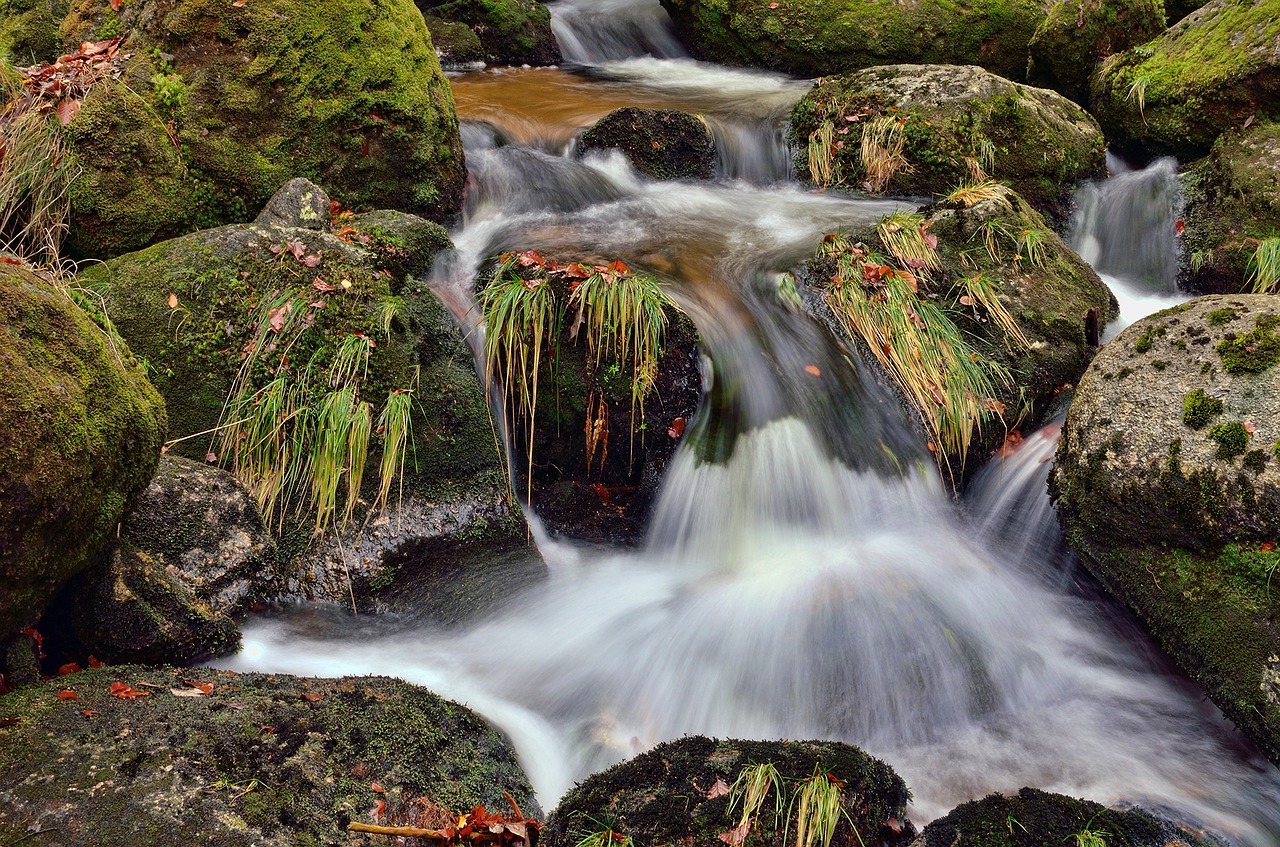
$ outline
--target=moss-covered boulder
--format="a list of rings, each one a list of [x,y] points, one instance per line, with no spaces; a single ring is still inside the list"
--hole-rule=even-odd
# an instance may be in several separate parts
[[[62,41],[60,31],[60,25],[67,12],[68,0],[7,0],[0,8],[0,55],[11,64],[18,67],[51,62],[61,53]]]
[[[1048,15],[1037,29],[1030,44],[1029,81],[1036,85],[1056,90],[1079,104],[1088,105],[1089,81],[1097,64],[1105,58],[1151,40],[1162,33],[1166,26],[1165,9],[1161,0],[1058,0],[1049,7]]]
[[[976,64],[1010,79],[1024,78],[1031,37],[1046,14],[1044,4],[1027,0],[961,0],[956,3],[928,0],[906,4],[874,0],[780,0],[776,4],[749,0],[661,0],[676,26],[677,34],[698,58],[727,64],[768,68],[800,76],[816,77],[894,63]]]
[[[426,13],[424,18],[431,36],[432,43],[444,69],[462,68],[483,65],[486,54],[479,38],[472,29],[463,23],[445,20]]]
[[[1091,82],[1092,111],[1116,148],[1145,154],[1177,156],[1184,161],[1204,155],[1220,132],[1280,110],[1280,55],[1274,47],[1280,35],[1280,8],[1275,0],[1214,0],[1167,29],[1160,37],[1109,58],[1100,65]]]
[[[464,168],[452,97],[421,15],[410,0],[341,0],[320,4],[275,0],[236,5],[229,0],[166,0],[154,3],[125,3],[117,13],[105,0],[79,0],[61,26],[66,44],[123,34],[131,58],[120,57],[126,71],[121,83],[96,85],[66,132],[81,175],[73,185],[70,247],[77,256],[105,257],[144,247],[160,238],[249,217],[288,179],[305,175],[351,208],[396,208],[439,221],[453,218],[460,209]]]
[[[743,842],[782,846],[788,823],[794,834],[793,794],[818,773],[839,781],[840,805],[844,815],[837,824],[833,843],[879,843],[879,825],[893,816],[901,818],[910,794],[904,782],[889,766],[852,746],[836,742],[719,740],[698,736],[690,736],[660,745],[632,759],[595,774],[567,793],[548,819],[541,838],[548,847],[571,847],[587,835],[609,829],[639,845],[681,844],[702,847]],[[733,832],[740,823],[741,804],[732,816],[728,789],[747,766],[772,764],[780,777],[780,794],[766,792],[763,804],[746,831]]]
[[[929,824],[911,847],[950,847],[957,844],[980,844],[986,847],[1041,847],[1053,844],[1104,844],[1108,847],[1169,847],[1173,845],[1205,845],[1217,843],[1191,827],[1181,827],[1140,809],[1110,809],[1098,803],[1024,787],[1014,797],[995,794],[962,804]],[[1098,840],[1088,840],[1091,833]]]
[[[714,139],[708,126],[696,116],[675,110],[626,107],[612,112],[583,132],[577,149],[584,155],[594,151],[620,150],[636,170],[655,179],[708,179],[713,178],[716,158]]]
[[[1035,207],[1063,218],[1074,186],[1079,180],[1103,174],[1105,142],[1096,123],[1084,110],[1057,93],[1011,82],[975,66],[937,65],[893,65],[820,80],[792,111],[791,140],[801,155],[796,167],[803,177],[893,194],[941,195],[984,174],[1009,184]],[[862,143],[869,132],[874,143]],[[815,158],[829,162],[825,170]]]
[[[504,790],[510,792],[527,814],[539,814],[528,781],[506,741],[474,713],[414,686],[387,678],[370,677],[329,680],[157,667],[124,666],[87,670],[0,699],[0,801],[0,837],[7,843],[37,831],[56,832],[56,843],[66,845],[259,845],[378,844],[381,837],[345,832],[350,821],[436,826],[477,804],[505,812]],[[119,682],[144,696],[112,697],[110,687]],[[76,699],[60,699],[59,690],[73,691]],[[206,695],[194,683],[210,686]]]
[[[1205,293],[1238,293],[1250,287],[1255,274],[1251,264],[1263,240],[1280,238],[1280,123],[1260,123],[1245,130],[1225,132],[1215,144],[1209,156],[1197,163],[1185,176],[1184,239],[1189,287]]]
[[[146,486],[155,469],[165,431],[165,412],[162,400],[146,380],[141,366],[118,336],[93,321],[72,299],[67,290],[20,266],[0,263],[0,457],[0,639],[33,623],[59,586],[85,567],[115,529],[131,497]]]
[[[416,0],[434,35],[441,25],[432,22],[430,18],[464,25],[473,32],[482,49],[481,60],[489,63],[540,66],[558,64],[563,58],[550,26],[550,14],[546,6],[536,0]],[[469,44],[465,41],[451,39],[448,44]],[[450,55],[459,62],[455,53]]]
[[[1139,321],[1106,346],[1081,380],[1068,415],[1050,484],[1070,542],[1113,593],[1135,609],[1160,641],[1232,720],[1248,732],[1274,761],[1280,759],[1280,604],[1268,584],[1280,563],[1273,541],[1280,535],[1280,297],[1261,295],[1206,296]]]

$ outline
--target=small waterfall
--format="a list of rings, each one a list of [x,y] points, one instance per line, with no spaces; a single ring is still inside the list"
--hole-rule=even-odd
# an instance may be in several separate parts
[[[662,58],[677,58],[689,55],[675,36],[669,17],[657,0],[559,0],[548,4],[552,18],[552,28],[567,64],[593,65],[643,56]]]

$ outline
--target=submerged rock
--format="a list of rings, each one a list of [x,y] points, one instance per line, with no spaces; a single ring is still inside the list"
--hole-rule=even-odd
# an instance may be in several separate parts
[[[1089,81],[1097,64],[1105,58],[1151,40],[1161,34],[1166,27],[1165,8],[1161,0],[1058,0],[1049,6],[1048,15],[1036,30],[1031,42],[1028,78],[1033,84],[1056,90],[1081,105],[1088,105]]]
[[[480,47],[479,61],[497,64],[544,66],[558,64],[562,59],[561,52],[550,25],[550,14],[546,6],[536,0],[415,0],[426,19],[434,41],[437,31],[447,36],[446,40],[435,45],[452,65],[472,61],[472,40]],[[460,24],[473,33],[473,39],[465,38],[456,28]]]
[[[1138,321],[1105,347],[1081,381],[1069,411],[1050,485],[1071,544],[1108,588],[1136,611],[1162,644],[1232,720],[1249,734],[1274,761],[1280,761],[1280,694],[1272,682],[1280,649],[1280,605],[1268,584],[1280,561],[1273,542],[1280,534],[1280,298],[1264,295],[1207,296]]]
[[[306,679],[282,675],[236,674],[206,669],[124,666],[83,671],[0,699],[0,718],[16,720],[0,727],[0,837],[9,842],[42,831],[55,833],[61,845],[243,845],[376,844],[378,839],[344,831],[349,821],[424,825],[436,826],[477,804],[506,811],[505,791],[510,792],[527,815],[539,814],[529,783],[507,741],[474,713],[418,687],[387,678]],[[122,700],[109,692],[116,681],[144,695]],[[60,699],[59,690],[74,691],[75,699]],[[212,684],[207,695],[191,683]]]
[[[930,65],[891,65],[823,79],[796,105],[791,118],[792,144],[801,152],[797,170],[808,179],[823,173],[810,150],[824,124],[829,124],[828,141],[819,141],[818,157],[829,161],[826,183],[892,194],[943,196],[963,183],[978,181],[983,175],[1008,183],[1035,207],[1063,220],[1076,182],[1104,173],[1105,143],[1096,122],[1081,108],[1055,92],[1014,83],[974,66]]]
[[[1254,117],[1274,113],[1280,105],[1280,54],[1274,46],[1280,35],[1280,20],[1274,0],[1213,0],[1166,30],[1159,38],[1111,57],[1100,66],[1091,83],[1092,110],[1115,148],[1144,154],[1177,156],[1184,161],[1206,154],[1217,135]]]
[[[637,171],[655,179],[710,179],[714,176],[715,160],[714,138],[708,126],[695,116],[675,110],[626,107],[612,112],[582,133],[578,150],[583,154],[614,149],[621,151]]]
[[[609,828],[639,845],[685,844],[691,847],[713,847],[727,843],[784,844],[796,789],[819,773],[839,782],[841,808],[845,816],[836,825],[833,843],[879,844],[879,825],[891,818],[902,818],[910,794],[901,778],[887,765],[852,746],[836,742],[715,740],[698,735],[656,745],[653,749],[589,777],[566,794],[548,819],[541,838],[548,847],[571,847],[588,834]],[[729,788],[748,765],[772,764],[780,777],[779,796],[767,789],[762,808],[745,831],[734,833],[743,812],[731,813]]]

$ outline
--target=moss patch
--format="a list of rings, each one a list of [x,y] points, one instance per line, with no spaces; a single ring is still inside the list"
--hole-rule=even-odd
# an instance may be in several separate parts
[[[1098,62],[1107,57],[1143,43],[1161,34],[1166,27],[1164,4],[1159,0],[1057,0],[1048,6],[1048,14],[1037,28],[1029,45],[1030,55],[1028,78],[1031,83],[1058,91],[1078,103],[1088,104],[1089,80]]]
[[[1254,329],[1242,335],[1229,335],[1215,347],[1226,371],[1232,375],[1262,373],[1280,362],[1280,315],[1270,315],[1256,318]]]
[[[1195,429],[1200,429],[1224,410],[1222,401],[1208,396],[1203,389],[1197,389],[1186,394],[1184,398],[1184,404],[1183,423]]]
[[[1212,426],[1208,432],[1208,437],[1218,445],[1214,456],[1220,460],[1229,461],[1244,453],[1247,446],[1249,434],[1239,422],[1229,422]]]

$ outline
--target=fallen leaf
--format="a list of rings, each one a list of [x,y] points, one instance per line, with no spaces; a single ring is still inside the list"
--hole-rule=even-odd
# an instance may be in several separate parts
[[[945,406],[945,396],[938,386],[931,386],[930,389],[934,402],[940,406]]]
[[[89,667],[94,668],[98,668],[104,666],[104,664],[94,656],[90,655],[87,660]]]
[[[718,835],[719,840],[727,844],[736,846],[742,844],[747,835],[749,827],[749,821],[745,821],[737,827]]]
[[[278,333],[282,331],[287,317],[292,310],[292,300],[288,300],[283,305],[268,311],[269,324],[272,331]]]
[[[616,260],[609,265],[608,264],[608,269],[618,274],[630,274],[630,269],[626,264],[620,260]]]
[[[712,787],[708,790],[706,795],[707,799],[715,799],[728,794],[730,789],[727,783],[722,778],[718,777]]]
[[[170,693],[176,697],[187,698],[198,698],[206,695],[198,689],[189,688],[171,688]]]
[[[804,367],[805,372],[815,377],[821,377],[821,370],[815,365],[810,364]]]
[[[306,246],[303,242],[296,240],[286,240],[286,247],[295,259],[301,260],[306,252]]]
[[[1184,222],[1181,218],[1175,221],[1175,237],[1179,237],[1184,234],[1185,226]]]
[[[1275,550],[1276,546],[1276,542],[1273,540],[1261,543],[1259,550],[1263,552],[1269,552]]]
[[[384,793],[385,789],[377,782],[371,782],[371,788],[374,792],[379,793]]]
[[[317,694],[307,693],[303,692],[300,696],[304,699],[310,702],[315,702],[321,700],[323,700],[325,695],[321,694]]]
[[[68,125],[78,114],[82,105],[82,100],[74,99],[76,100],[65,100],[60,102],[57,107],[57,113],[60,125],[64,127]]]
[[[673,420],[671,425],[668,430],[668,436],[676,440],[684,434],[687,423],[685,417],[678,417]]]
[[[92,717],[97,715],[99,713],[93,709],[84,709],[79,712],[86,717]]]
[[[0,727],[6,727],[15,725],[20,721],[16,718],[0,718]]]
[[[321,263],[321,256],[316,254],[308,254],[302,260],[304,265],[309,268],[315,268]]]
[[[1252,422],[1247,421],[1242,424],[1243,427],[1250,436],[1254,435],[1256,433],[1257,425]]]
[[[372,813],[375,818],[380,819],[385,815],[386,805],[386,801],[380,798],[377,801]]]
[[[211,694],[214,688],[214,682],[194,681],[186,679],[181,680],[187,685],[202,692],[203,694],[207,695]]]
[[[171,309],[176,309],[179,304],[179,300],[176,293],[170,293],[168,300],[168,307]]]
[[[236,8],[240,8],[246,5],[247,0],[235,0],[231,5]]]
[[[121,0],[109,0],[109,5],[112,11],[119,12],[121,8]]]
[[[75,662],[70,662],[59,667],[57,675],[63,676],[79,672],[83,669]]]
[[[972,306],[974,302],[970,296],[966,295],[962,295],[959,299],[959,304],[966,306]]]
[[[0,263],[16,265],[22,265],[22,261],[16,258],[9,256],[0,256]]]
[[[218,457],[216,453],[212,452],[208,452],[205,457],[205,462],[212,464],[218,462]]]
[[[317,276],[311,286],[318,291],[327,293],[336,290],[334,286],[328,283],[321,277]]]
[[[74,690],[68,689],[63,689],[58,692],[57,697],[63,700],[76,700],[80,699],[79,695]]]
[[[111,684],[109,691],[111,695],[123,700],[131,700],[140,697],[150,696],[150,692],[140,691],[120,681],[116,681]]]
[[[523,267],[539,266],[544,265],[546,261],[542,254],[535,250],[527,250],[516,253],[517,262]]]
[[[352,282],[348,279],[343,278],[340,282],[340,284],[343,290],[350,290],[352,287]]]

